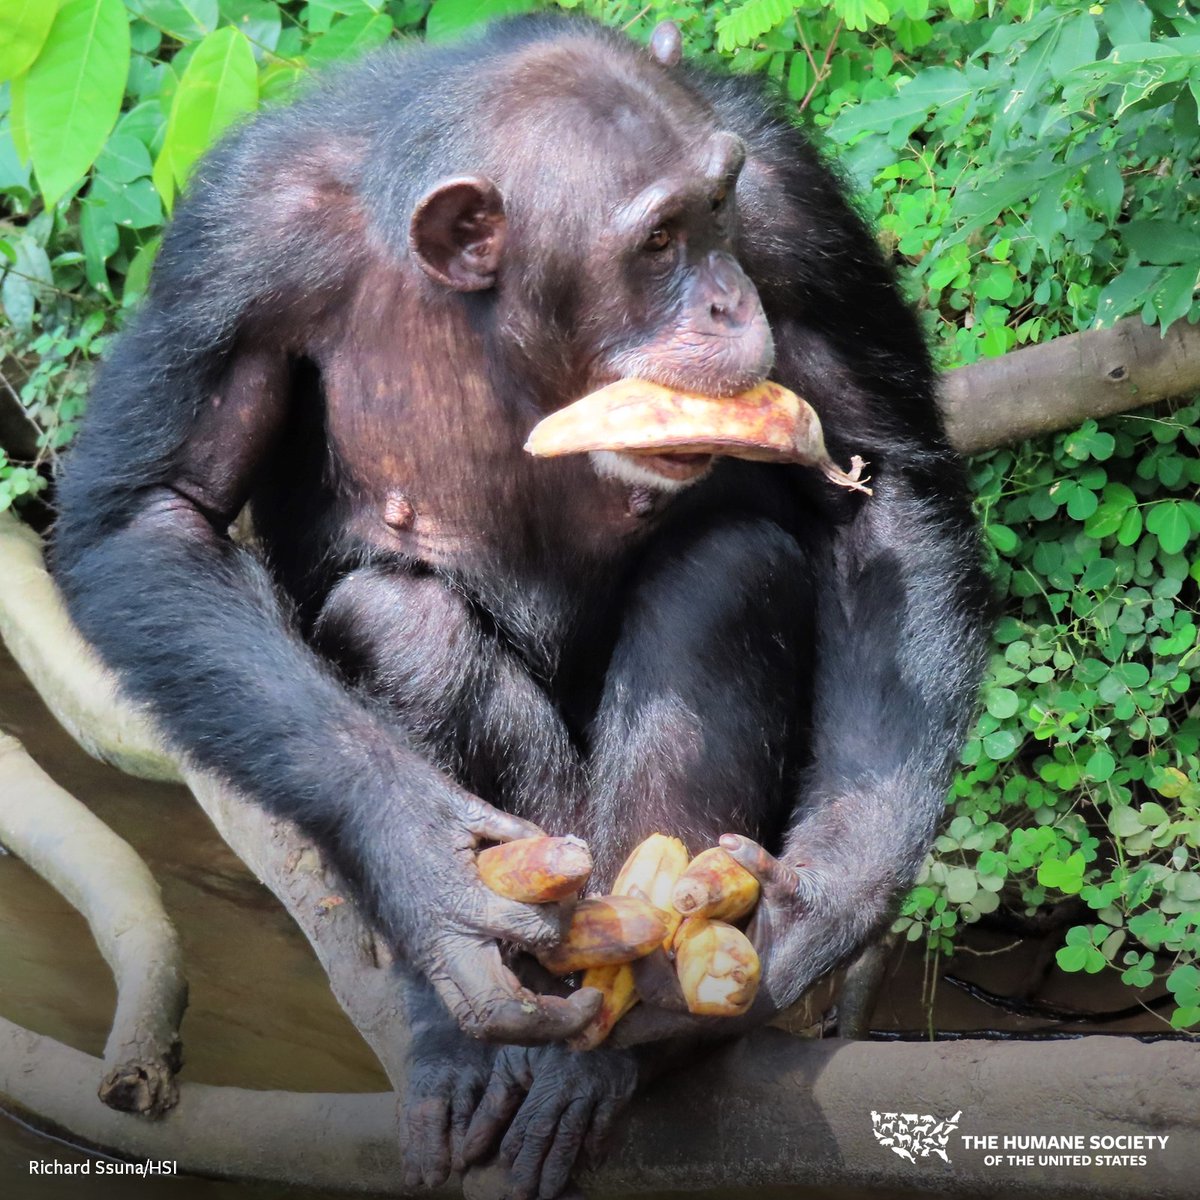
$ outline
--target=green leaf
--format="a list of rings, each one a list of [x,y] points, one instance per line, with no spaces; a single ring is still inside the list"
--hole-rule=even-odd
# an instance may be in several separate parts
[[[127,306],[134,302],[143,294],[147,287],[152,266],[161,242],[161,237],[154,237],[140,248],[131,261],[126,274],[122,302]]]
[[[922,71],[893,96],[846,108],[834,121],[827,132],[836,141],[847,142],[865,131],[884,132],[890,130],[903,130],[906,135],[922,123],[932,111],[947,108],[969,97],[973,92],[963,72],[947,67],[931,67]]]
[[[196,162],[234,120],[255,108],[258,99],[257,70],[249,43],[241,32],[231,27],[224,27],[206,37],[197,47],[183,74],[174,98],[162,150],[155,168],[155,184],[169,203],[170,196],[163,192],[160,164],[169,164],[171,184],[182,185]]]
[[[1150,506],[1145,518],[1146,528],[1151,532],[1157,535],[1161,549],[1168,554],[1177,554],[1186,546],[1192,535],[1192,528],[1180,501],[1164,500]]]
[[[533,11],[535,0],[433,0],[426,23],[426,33],[429,41],[434,42],[446,40],[475,25],[502,17]]]
[[[53,0],[0,0],[0,29],[4,30],[5,37],[0,43],[0,81],[14,78],[26,70],[42,49],[55,17],[56,6]]]
[[[280,38],[282,23],[279,5],[273,0],[219,0],[219,14],[221,19],[237,27],[250,41],[257,55],[261,57],[263,51],[275,51]]]
[[[1144,827],[1138,817],[1137,811],[1128,805],[1120,805],[1112,808],[1109,813],[1107,822],[1110,830],[1116,837],[1131,837],[1141,832]]]
[[[1200,260],[1200,234],[1184,228],[1176,220],[1134,220],[1121,228],[1121,239],[1141,261],[1153,265],[1171,265]]]
[[[105,212],[103,206],[84,202],[80,208],[80,229],[85,258],[85,274],[92,286],[106,295],[111,291],[105,266],[106,261],[119,249],[119,232],[110,215]]]
[[[1114,47],[1146,41],[1150,35],[1152,16],[1143,0],[1112,0],[1103,7],[1102,20],[1110,40]]]
[[[985,535],[995,548],[1003,554],[1012,554],[1017,548],[1019,544],[1018,535],[1008,526],[997,524],[988,524],[985,528]]]
[[[1143,518],[1140,508],[1133,508],[1125,516],[1117,532],[1117,540],[1119,544],[1126,547],[1133,546],[1139,539],[1143,530]]]
[[[1193,303],[1200,274],[1200,256],[1191,262],[1168,270],[1162,282],[1152,297],[1151,302],[1159,323],[1164,329],[1189,313]]]
[[[1085,776],[1095,782],[1104,782],[1112,776],[1116,766],[1116,762],[1113,756],[1108,750],[1098,749],[1088,759],[1084,769]]]
[[[729,52],[738,47],[749,45],[763,35],[780,25],[792,15],[795,5],[789,0],[745,0],[716,21],[718,47],[723,52]]]
[[[1084,530],[1088,536],[1099,539],[1114,534],[1119,530],[1129,511],[1128,504],[1105,502],[1085,521]]]
[[[983,749],[988,758],[995,761],[1000,761],[1008,758],[1016,751],[1021,741],[1016,733],[1007,729],[1000,729],[986,735],[982,740]]]
[[[1073,973],[1081,971],[1085,968],[1088,958],[1088,947],[1077,945],[1068,945],[1060,948],[1056,953],[1056,960],[1058,965],[1064,972]]]
[[[68,0],[59,10],[40,56],[28,72],[25,93],[25,123],[34,170],[48,209],[85,174],[102,148],[118,117],[129,67],[130,47],[128,18],[122,0]]]
[[[117,225],[133,229],[154,228],[162,224],[163,214],[158,193],[149,179],[141,178],[128,183],[121,183],[97,176],[89,190],[89,201],[101,206],[109,218]]]
[[[946,883],[946,896],[952,902],[958,904],[967,903],[974,899],[979,889],[977,878],[974,872],[966,868],[956,867],[950,870]]]
[[[159,28],[180,42],[191,42],[202,38],[216,29],[219,18],[218,0],[127,0],[129,9],[153,26]]]
[[[327,62],[343,61],[383,44],[390,38],[393,28],[392,17],[383,14],[367,13],[346,18],[333,25],[328,33],[319,38],[311,47],[307,56],[309,62],[315,65]]]
[[[985,702],[985,707],[989,713],[1001,720],[1009,718],[1017,712],[1020,706],[1019,694],[1010,689],[1001,687],[990,690],[987,695]]]
[[[104,149],[97,159],[95,166],[96,175],[113,183],[127,183],[151,175],[152,165],[149,153],[144,143],[136,138],[119,132],[110,137]]]
[[[1150,299],[1162,276],[1162,270],[1156,267],[1127,265],[1102,291],[1097,303],[1095,328],[1109,328],[1120,317],[1140,308]]]

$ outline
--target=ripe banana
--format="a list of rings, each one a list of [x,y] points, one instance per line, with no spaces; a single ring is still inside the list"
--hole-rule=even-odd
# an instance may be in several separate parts
[[[681,919],[680,913],[672,906],[672,895],[676,882],[688,866],[688,851],[681,840],[661,834],[653,834],[638,845],[629,855],[617,877],[612,890],[615,896],[639,895],[662,911],[667,926],[664,948],[669,950],[673,935]]]
[[[697,1015],[720,1016],[738,1016],[749,1008],[756,994],[761,973],[761,964],[755,948],[746,936],[733,926],[721,921],[694,917],[683,921],[675,937],[676,970],[690,1012]]]
[[[587,968],[629,963],[647,954],[663,941],[667,927],[663,914],[646,900],[632,897],[607,896],[584,899],[575,906],[568,932],[561,943],[537,954],[542,965],[552,973],[563,975]]]
[[[716,847],[705,851],[692,860],[680,877],[672,892],[672,902],[675,909],[684,916],[710,918],[723,921],[736,921],[751,911],[758,902],[760,889],[757,879],[722,848]]]
[[[633,969],[628,963],[590,968],[583,973],[581,986],[595,988],[603,994],[603,1000],[599,1012],[580,1033],[567,1042],[571,1049],[583,1051],[594,1049],[606,1039],[617,1022],[638,1002]]]
[[[586,844],[578,838],[539,836],[511,841],[485,849],[477,855],[476,862],[482,880],[492,890],[507,898],[527,903],[543,903],[563,900],[578,895],[591,874],[592,860]]]

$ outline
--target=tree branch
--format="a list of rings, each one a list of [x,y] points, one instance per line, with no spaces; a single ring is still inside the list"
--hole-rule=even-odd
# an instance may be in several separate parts
[[[372,935],[337,876],[303,834],[289,823],[272,820],[261,808],[167,749],[150,718],[122,697],[111,675],[76,631],[45,568],[40,539],[9,513],[0,511],[0,635],[54,715],[87,752],[132,774],[155,779],[183,779],[232,850],[279,899],[309,939],[341,1005],[373,1050],[395,1087],[402,1082],[407,1042],[397,983],[378,955]]]
[[[1194,1150],[1199,1133],[1200,1045],[1174,1043],[1143,1045],[1130,1039],[1099,1037],[1052,1043],[973,1042],[937,1043],[805,1042],[768,1028],[722,1050],[636,1099],[605,1167],[580,1181],[589,1193],[616,1196],[727,1188],[803,1187],[806,1195],[836,1196],[840,1189],[935,1192],[939,1194],[1044,1198],[1050,1179],[1055,1200],[1190,1200],[1195,1191]],[[30,1124],[129,1158],[175,1160],[181,1172],[349,1191],[396,1192],[401,1174],[391,1095],[290,1094],[184,1084],[178,1107],[159,1123],[139,1122],[96,1105],[90,1084],[98,1064],[84,1054],[0,1020],[0,1094]],[[1139,1169],[1035,1170],[1007,1161],[985,1167],[983,1151],[965,1149],[957,1134],[948,1143],[949,1165],[931,1157],[914,1166],[875,1142],[871,1110],[951,1117],[961,1109],[959,1133],[1125,1135],[1151,1130],[1169,1141]],[[494,1175],[484,1170],[467,1175],[463,1189],[469,1200],[493,1196]]]
[[[87,753],[139,778],[172,781],[180,779],[178,767],[163,747],[149,717],[121,697],[115,681],[75,630],[45,567],[41,539],[9,511],[1,511],[0,520],[0,638],[62,726]]]
[[[158,886],[137,852],[44,773],[15,739],[0,732],[0,840],[65,897],[84,916],[116,981],[118,1000],[104,1059],[99,1095],[112,1108],[158,1117],[176,1102],[178,1094],[174,1076],[179,1064],[179,1025],[186,1003],[187,990],[178,936],[163,907]]]
[[[1076,333],[950,371],[943,377],[941,397],[951,441],[959,451],[969,454],[1081,424],[1086,418],[1097,418],[1200,391],[1200,328],[1178,320],[1163,335],[1161,329],[1131,316],[1106,329]]]

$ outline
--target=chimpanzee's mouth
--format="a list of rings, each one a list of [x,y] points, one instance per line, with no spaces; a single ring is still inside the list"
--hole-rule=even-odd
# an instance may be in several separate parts
[[[668,479],[679,482],[687,481],[697,478],[709,470],[716,456],[710,453],[674,453],[659,451],[653,453],[624,451],[620,453],[644,469],[648,469]]]

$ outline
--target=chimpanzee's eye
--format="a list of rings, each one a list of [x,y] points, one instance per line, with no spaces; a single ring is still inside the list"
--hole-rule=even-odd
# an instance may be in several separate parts
[[[727,189],[723,184],[714,195],[711,201],[711,209],[714,213],[720,211],[724,204],[727,197]]]
[[[671,235],[666,228],[660,226],[652,230],[643,245],[644,250],[655,253],[660,252],[668,248],[671,243]]]

